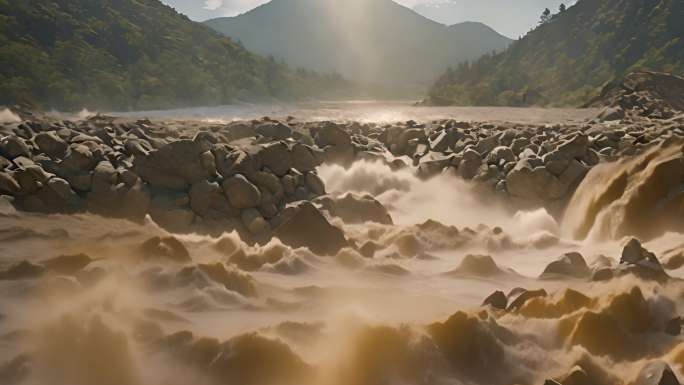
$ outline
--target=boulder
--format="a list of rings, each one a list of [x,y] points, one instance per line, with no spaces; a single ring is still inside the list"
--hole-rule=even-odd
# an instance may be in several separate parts
[[[541,276],[553,274],[578,278],[583,278],[588,277],[591,273],[582,255],[576,252],[572,252],[561,256],[555,261],[551,263],[547,266]]]
[[[326,194],[325,187],[324,183],[320,177],[312,172],[307,172],[305,175],[305,182],[307,190],[311,193],[321,196]]]
[[[218,190],[219,186],[218,183],[211,183],[206,180],[202,180],[202,181],[193,185],[189,190],[190,202],[190,206],[195,213],[199,215],[204,215],[209,208],[214,196]]]
[[[304,145],[297,143],[292,147],[291,151],[292,167],[303,173],[314,171],[318,165],[318,163],[314,157],[309,149]]]
[[[267,227],[267,223],[257,209],[250,208],[243,211],[242,216],[242,220],[245,225],[253,234],[257,235],[263,233]]]
[[[293,176],[287,175],[280,179],[280,182],[283,189],[283,192],[288,195],[294,195],[297,187],[296,184],[295,179]]]
[[[71,188],[68,182],[59,178],[52,178],[42,185],[44,186],[36,192],[36,195],[40,200],[49,205],[56,206],[62,206],[67,204],[71,190]]]
[[[280,227],[276,235],[280,239],[282,243],[293,248],[307,248],[316,255],[327,256],[335,255],[343,248],[349,245],[342,231],[338,228],[330,224],[326,219],[315,207],[311,202],[304,202],[295,207],[296,211],[293,215],[286,219]]]
[[[216,163],[216,159],[211,151],[207,151],[202,154],[202,159],[201,157],[203,167],[210,175],[215,176],[218,174]]]
[[[342,197],[323,196],[316,199],[314,203],[321,205],[321,209],[327,211],[330,215],[341,219],[348,224],[362,224],[368,222],[372,222],[389,225],[393,225],[393,220],[385,208],[379,202],[369,195],[361,196],[349,193]]]
[[[663,270],[661,265],[655,254],[650,252],[641,246],[640,242],[633,237],[626,245],[623,250],[620,262],[622,264],[629,264],[643,266],[657,271],[661,271]]]
[[[505,310],[508,304],[508,300],[503,292],[499,291],[496,291],[484,300],[482,306],[489,305],[496,309]]]
[[[326,141],[331,144],[343,148],[345,148],[351,144],[351,138],[349,134],[334,123],[330,122],[325,124],[323,128],[319,132]]]
[[[116,171],[109,161],[102,161],[95,168],[91,183],[91,191],[96,194],[103,193],[110,190],[115,183],[117,179],[117,173]]]
[[[519,309],[529,300],[535,298],[546,297],[548,296],[547,292],[543,289],[534,290],[518,289],[513,289],[507,297],[509,301],[508,311]]]
[[[678,380],[673,371],[668,364],[661,360],[654,360],[645,365],[639,373],[636,379],[633,383],[633,385],[680,385]]]
[[[12,176],[4,172],[0,172],[0,189],[8,192],[14,195],[24,195],[27,193],[26,190],[22,189],[17,180]]]
[[[39,151],[53,157],[61,157],[67,151],[68,147],[68,143],[63,140],[53,132],[41,132],[40,134],[36,135],[33,139],[34,142]]]
[[[263,152],[260,153],[262,165],[269,168],[278,178],[286,176],[292,167],[292,160],[290,154],[286,145],[279,142],[268,145],[263,148]]]
[[[253,208],[259,205],[261,201],[261,195],[258,188],[251,183],[242,175],[235,175],[225,180],[222,185],[223,189],[232,205],[239,209]]]
[[[31,157],[31,151],[29,147],[24,140],[14,135],[10,135],[7,139],[7,142],[5,146],[6,150],[12,158],[20,157],[21,156],[29,158]]]
[[[90,257],[84,254],[79,254],[77,255],[63,255],[40,262],[42,265],[59,274],[68,275],[73,275],[80,271],[93,261]]]
[[[85,169],[91,166],[94,158],[92,152],[85,146],[79,145],[71,148],[68,154],[59,165],[60,175],[64,175],[74,173]]]
[[[611,121],[620,120],[625,117],[625,112],[619,105],[614,107],[607,107],[603,110],[602,110],[598,116],[599,119],[606,121]]]
[[[573,158],[580,158],[584,157],[587,153],[589,146],[589,136],[582,134],[578,134],[572,138],[567,140],[557,147],[557,151],[560,156],[565,158],[569,160]]]
[[[193,261],[188,251],[182,243],[176,238],[171,236],[169,237],[152,237],[138,247],[135,253],[141,262],[152,259],[159,259],[179,263],[188,263]]]

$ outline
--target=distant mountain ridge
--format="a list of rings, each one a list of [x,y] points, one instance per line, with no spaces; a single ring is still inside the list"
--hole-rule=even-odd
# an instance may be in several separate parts
[[[76,109],[144,110],[227,104],[234,100],[256,102],[298,101],[314,99],[343,99],[358,98],[358,87],[337,74],[322,75],[302,70],[297,71],[252,53],[234,43],[219,33],[178,13],[158,0],[0,0],[0,104],[6,105],[23,102],[45,109],[71,110]]]
[[[505,51],[496,55],[487,55],[472,63],[465,63],[448,71],[438,78],[431,88],[429,94],[444,103],[461,105],[548,106],[575,107],[581,106],[597,95],[609,80],[643,68],[684,76],[684,0],[579,0],[576,4],[528,34]]]
[[[279,61],[282,57],[292,66],[300,66],[326,72],[335,71],[354,81],[394,84],[429,84],[448,67],[469,59],[474,59],[494,50],[500,51],[513,42],[481,23],[465,23],[447,27],[417,14],[413,11],[390,0],[273,0],[239,16],[209,20],[204,23],[236,41],[240,40],[248,49],[265,56],[274,55]]]

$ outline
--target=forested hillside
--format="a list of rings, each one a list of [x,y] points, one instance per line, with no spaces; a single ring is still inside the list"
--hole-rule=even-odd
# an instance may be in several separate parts
[[[484,24],[467,22],[447,27],[424,17],[392,0],[273,0],[246,13],[233,17],[225,17],[209,20],[205,24],[224,34],[242,42],[247,49],[265,56],[273,55],[279,60],[284,57],[289,65],[300,66],[322,72],[339,72],[347,79],[364,83],[373,82],[390,85],[420,84],[427,87],[449,66],[454,66],[465,60],[473,60],[492,50],[501,51],[513,42]]]
[[[582,105],[598,94],[603,86],[615,76],[621,76],[634,70],[644,68],[684,76],[684,0],[579,0],[577,4],[558,14],[504,51],[495,55],[489,54],[472,63],[463,63],[454,69],[450,69],[436,80],[428,93],[443,104],[523,106],[528,105],[574,107]]]
[[[0,0],[0,104],[27,102],[42,108],[64,110],[87,108],[94,109],[140,110],[225,104],[235,100],[247,102],[268,101],[294,101],[314,99],[344,99],[358,96],[358,87],[337,74],[320,75],[310,71],[297,71],[248,51],[208,27],[192,21],[157,0]]]

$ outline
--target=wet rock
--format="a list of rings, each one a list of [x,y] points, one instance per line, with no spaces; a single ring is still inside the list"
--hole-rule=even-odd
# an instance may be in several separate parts
[[[206,180],[204,180],[194,185],[189,189],[190,202],[190,206],[195,213],[199,215],[204,215],[210,206],[214,196],[219,188],[218,183],[211,183]]]
[[[519,309],[529,300],[534,298],[547,297],[548,295],[544,289],[532,290],[518,289],[514,289],[507,297],[509,301],[508,311]]]
[[[596,268],[592,272],[591,276],[591,280],[595,282],[606,281],[608,281],[614,278],[614,274],[612,269],[609,267],[604,266],[600,266]]]
[[[314,203],[321,205],[321,209],[327,211],[330,215],[341,219],[348,224],[362,224],[368,222],[373,222],[388,225],[393,225],[392,218],[384,207],[379,202],[369,195],[361,196],[350,193],[348,193],[343,197],[338,197],[324,196],[316,199]]]
[[[173,201],[176,206],[181,207],[188,206],[186,205],[190,204],[190,199],[191,199],[189,195],[185,193],[177,194]]]
[[[253,208],[259,205],[261,201],[261,195],[257,187],[252,184],[243,175],[236,175],[229,178],[224,181],[222,186],[231,204],[239,209]]]
[[[672,319],[668,324],[664,330],[664,334],[665,333],[672,336],[679,336],[681,333],[682,325],[682,320],[681,316],[676,318]]]
[[[489,305],[496,309],[505,310],[508,304],[508,300],[503,292],[499,291],[495,291],[495,292],[485,299],[481,306]]]
[[[46,267],[40,264],[36,264],[25,260],[15,264],[4,270],[0,270],[0,280],[8,280],[31,279],[42,277],[47,271]]]
[[[152,259],[159,259],[166,260],[178,263],[184,263],[193,262],[188,251],[182,243],[176,237],[152,237],[139,246],[136,251],[136,255],[139,257],[140,261],[144,261]]]
[[[202,154],[202,159],[201,157],[203,167],[210,175],[215,176],[218,174],[216,163],[216,159],[211,151],[207,151]]]
[[[680,385],[678,380],[673,371],[668,364],[660,360],[654,360],[645,365],[639,373],[633,385]]]
[[[630,264],[643,266],[657,271],[661,271],[663,270],[661,265],[655,254],[650,252],[641,246],[640,242],[633,237],[626,245],[623,250],[620,262],[622,264]]]
[[[476,255],[468,254],[463,260],[457,268],[448,274],[453,275],[477,277],[490,277],[504,274],[504,271],[499,268],[491,256],[487,255]]]
[[[73,275],[82,270],[92,262],[91,258],[85,254],[79,254],[77,255],[63,255],[40,262],[42,265],[59,274],[68,275]]]
[[[378,246],[375,242],[371,241],[368,241],[362,245],[358,250],[359,254],[360,254],[365,258],[367,258],[372,259],[374,256]]]
[[[296,207],[296,213],[284,221],[277,232],[277,236],[283,244],[287,245],[293,248],[298,248],[303,247],[307,248],[317,255],[336,255],[343,247],[347,247],[348,243],[342,231],[338,228],[330,224],[320,212],[309,202],[303,202]]]
[[[542,274],[542,276],[550,274],[557,275],[568,276],[578,278],[588,277],[591,273],[584,259],[581,254],[574,252],[568,253],[560,257],[555,261],[551,263],[547,266]]]

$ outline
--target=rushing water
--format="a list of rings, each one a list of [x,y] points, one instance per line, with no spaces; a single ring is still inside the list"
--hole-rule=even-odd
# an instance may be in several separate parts
[[[572,215],[560,224],[544,210],[517,213],[483,200],[467,183],[445,174],[423,182],[406,169],[392,172],[388,166],[360,162],[347,169],[335,165],[318,169],[330,193],[370,193],[388,208],[396,225],[348,225],[331,218],[358,246],[373,240],[378,248],[373,258],[365,258],[348,247],[334,257],[319,257],[304,249],[292,250],[275,240],[265,246],[248,247],[233,233],[218,239],[195,235],[176,235],[193,261],[178,263],[167,257],[173,247],[151,260],[140,255],[140,245],[151,237],[170,235],[150,221],[141,225],[89,215],[40,215],[0,210],[0,269],[23,261],[42,262],[60,255],[87,254],[93,261],[79,272],[50,273],[33,279],[0,280],[0,363],[0,383],[75,385],[286,384],[351,385],[430,384],[541,384],[547,378],[562,378],[578,364],[591,384],[629,383],[649,358],[663,357],[681,378],[682,339],[662,333],[670,320],[683,311],[682,283],[678,280],[663,284],[639,280],[629,275],[603,283],[574,279],[539,279],[546,266],[567,252],[579,251],[589,264],[608,259],[616,263],[628,238],[602,231],[578,241],[575,224],[587,215],[609,217],[610,212],[587,209],[579,198],[571,203]],[[331,102],[326,109],[315,109],[309,104],[274,107],[228,107],[192,110],[206,119],[251,118],[264,115],[294,115],[302,119],[430,120],[448,116],[461,119],[521,121],[521,113],[541,123],[566,119],[585,120],[585,111],[553,110],[410,109],[401,104],[385,103],[386,110],[375,111],[369,105],[343,104],[356,107],[338,111]],[[508,312],[479,307],[485,298],[497,290],[507,293],[517,287],[546,290],[550,296],[533,300],[519,310]],[[681,234],[664,233],[643,244],[661,258],[683,251]],[[589,177],[579,190],[585,197],[600,196],[610,181]],[[637,185],[649,182],[643,168],[635,167],[641,178],[630,179]],[[176,111],[170,116],[187,119],[189,111]],[[496,267],[485,258],[474,259],[466,255],[490,255]],[[129,115],[156,117],[153,112]],[[250,260],[249,268],[234,262]],[[430,219],[441,223],[421,226]]]
[[[230,121],[234,119],[249,120],[268,116],[273,119],[282,119],[288,116],[293,116],[303,121],[329,121],[345,122],[350,121],[384,123],[404,122],[411,120],[422,122],[445,119],[454,119],[467,121],[510,122],[524,124],[577,123],[596,118],[597,112],[593,109],[559,109],[488,107],[412,107],[413,101],[379,102],[324,102],[290,103],[259,105],[238,105],[181,109],[177,110],[121,112],[101,112],[111,115],[127,118],[136,118],[202,120]],[[80,116],[85,117],[93,113],[85,110]],[[56,117],[61,114],[53,113]]]

